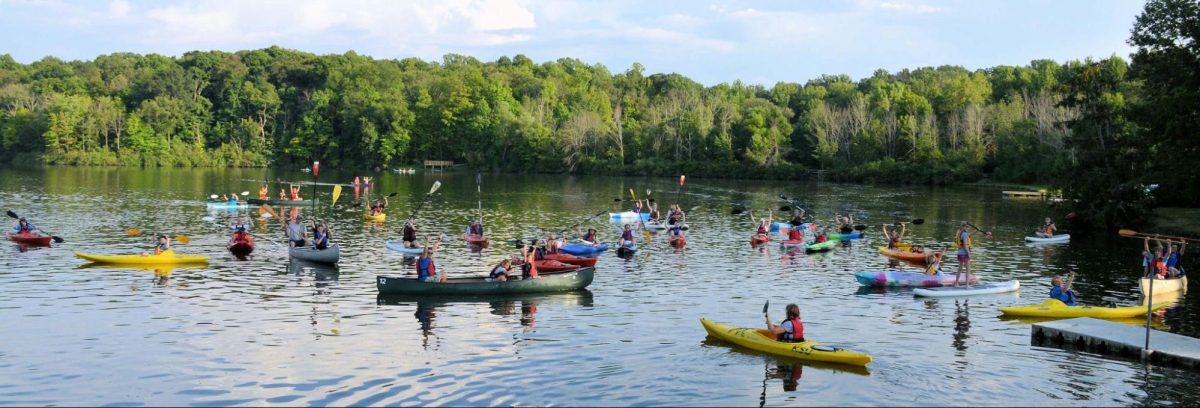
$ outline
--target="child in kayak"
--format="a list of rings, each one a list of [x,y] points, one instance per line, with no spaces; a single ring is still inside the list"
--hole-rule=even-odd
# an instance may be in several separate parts
[[[512,259],[504,259],[496,266],[493,269],[489,274],[489,278],[495,281],[499,282],[503,282],[507,281],[507,272],[511,269],[512,265]]]
[[[788,234],[788,241],[795,241],[798,243],[804,243],[804,238],[803,234],[800,229],[797,225],[793,224],[793,227],[789,229]]]
[[[828,238],[827,237],[827,233],[826,229],[822,227],[822,228],[819,229],[815,238],[815,243],[822,243],[827,242]]]
[[[424,248],[422,253],[417,260],[417,264],[418,280],[422,282],[437,283],[445,282],[447,278],[445,273],[438,275],[433,257],[433,254],[438,248],[440,244],[440,237],[432,246]]]
[[[769,233],[770,224],[773,220],[773,212],[770,210],[768,210],[768,217],[755,220],[753,214],[753,210],[749,210],[749,216],[752,223],[757,226],[756,234],[762,234],[764,235]]]
[[[894,229],[889,233],[887,224],[882,225],[883,234],[887,242],[887,248],[893,250],[897,249],[898,244],[900,244],[906,231],[905,223],[900,223],[901,226],[899,232]]]
[[[484,232],[481,219],[477,219],[472,222],[469,226],[467,232],[469,234],[483,236]]]
[[[783,342],[805,342],[803,335],[804,331],[803,323],[800,319],[800,310],[797,304],[787,304],[786,311],[787,318],[777,325],[768,322],[768,330],[777,336],[777,340]]]
[[[583,234],[581,240],[589,244],[594,245],[598,245],[599,243],[597,236],[597,232],[594,228],[589,228],[586,234]]]
[[[623,230],[622,234],[620,237],[620,245],[623,247],[632,247],[634,244],[634,235],[632,232],[631,225],[625,224]]]
[[[1045,217],[1045,223],[1040,229],[1035,232],[1038,237],[1045,238],[1049,238],[1053,236],[1056,231],[1056,226],[1049,217]]]
[[[650,210],[649,217],[649,221],[655,222],[659,222],[659,218],[660,214],[657,208],[657,204],[652,203],[651,204],[647,198],[647,203],[646,207]]]
[[[159,235],[157,238],[157,242],[154,248],[154,255],[159,255],[167,251],[171,250],[170,246],[170,242],[169,238],[165,235]],[[143,252],[141,256],[148,256],[147,252]]]
[[[382,200],[376,200],[374,204],[370,208],[372,216],[378,216],[382,214],[384,209],[388,206],[387,196],[383,196]]]
[[[24,218],[23,217],[18,220],[17,225],[13,227],[16,234],[21,234],[30,235],[34,233],[35,227]]]
[[[843,216],[839,214],[835,214],[835,224],[838,228],[840,233],[844,234],[848,234],[853,233],[853,216],[850,214]]]
[[[1064,284],[1062,278],[1058,276],[1052,277],[1052,288],[1049,295],[1050,298],[1059,300],[1068,306],[1075,306],[1076,294],[1071,288],[1075,274],[1072,270],[1069,275],[1067,282]]]
[[[631,212],[635,213],[636,214],[640,214],[641,210],[642,210],[642,206],[640,201],[634,201],[633,208],[632,206]]]

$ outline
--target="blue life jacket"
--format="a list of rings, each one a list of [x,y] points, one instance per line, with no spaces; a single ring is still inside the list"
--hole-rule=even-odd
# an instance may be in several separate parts
[[[436,274],[436,268],[431,258],[422,256],[418,260],[418,280],[423,282]]]

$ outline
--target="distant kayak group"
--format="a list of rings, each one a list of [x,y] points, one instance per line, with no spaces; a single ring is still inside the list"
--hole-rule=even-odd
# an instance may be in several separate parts
[[[444,236],[421,236],[417,223],[420,210],[442,184],[436,181],[401,226],[398,240],[384,240],[383,247],[415,260],[415,276],[378,275],[375,279],[379,294],[434,295],[495,295],[567,291],[585,288],[593,281],[598,257],[611,247],[600,239],[596,229],[578,227],[607,212],[611,221],[622,225],[613,247],[618,256],[627,258],[639,252],[641,242],[651,240],[651,231],[665,232],[668,245],[679,250],[687,245],[687,214],[677,202],[660,214],[657,202],[647,197],[640,201],[630,189],[632,207],[623,212],[600,211],[566,228],[529,241],[509,240],[520,250],[491,267],[484,276],[453,276],[437,267],[435,255],[442,247]],[[993,234],[963,220],[952,239],[958,269],[951,275],[940,270],[947,248],[932,248],[907,241],[908,225],[922,225],[924,219],[881,225],[881,236],[886,244],[878,247],[880,255],[921,267],[917,272],[894,270],[854,272],[854,278],[860,285],[880,287],[912,287],[915,296],[938,297],[996,294],[1019,290],[1019,281],[981,283],[972,270],[972,252],[977,234],[993,239]],[[257,199],[243,199],[249,192],[211,195],[206,207],[238,209],[257,204],[262,219],[279,219],[280,225],[289,257],[313,263],[338,264],[342,253],[327,222],[308,222],[297,206],[309,201],[300,196],[300,187],[293,184],[276,199],[268,198],[268,186],[260,188]],[[799,303],[785,306],[785,319],[777,323],[768,316],[768,304],[763,306],[765,328],[736,328],[701,318],[701,324],[710,336],[764,352],[803,359],[865,366],[873,360],[870,355],[823,344],[805,337]],[[763,250],[775,239],[786,252],[822,253],[868,238],[865,225],[858,224],[853,213],[834,213],[829,226],[816,222],[798,206],[792,209],[790,220],[777,223],[773,209],[759,219],[751,209],[747,214],[753,230],[749,239],[752,248]],[[1188,239],[1145,234],[1122,229],[1121,236],[1143,238],[1141,291],[1147,296],[1186,290],[1187,278],[1180,263]],[[1074,288],[1075,272],[1065,277],[1053,277],[1048,297],[1040,304],[999,308],[1002,315],[1057,318],[1074,317],[1125,318],[1147,314],[1145,306],[1107,307],[1078,305]],[[139,254],[74,254],[92,263],[141,265],[206,264],[209,256],[175,253],[170,235],[155,235],[154,246]],[[256,238],[275,241],[253,234],[253,220],[238,216],[229,228],[228,252],[243,261],[255,250]],[[18,221],[6,238],[20,245],[48,246],[65,240],[47,233],[10,210],[8,216]],[[482,208],[463,230],[463,240],[473,253],[490,246],[490,239],[485,233]],[[353,207],[362,207],[365,222],[385,223],[390,195],[359,201],[357,191]],[[1069,242],[1071,235],[1059,233],[1050,218],[1024,241],[1037,245]],[[293,205],[288,216],[280,216],[270,205]],[[330,206],[336,205],[342,186],[335,185]],[[370,178],[355,178],[354,187],[370,185]],[[175,241],[187,244],[187,236],[175,236]],[[1151,307],[1158,310],[1169,305],[1164,302]],[[141,230],[129,229],[129,235],[139,235]]]

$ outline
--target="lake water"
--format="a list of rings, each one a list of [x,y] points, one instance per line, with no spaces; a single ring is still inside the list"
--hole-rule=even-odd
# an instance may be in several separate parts
[[[258,210],[208,211],[202,202],[211,193],[256,191],[261,180],[294,180],[313,180],[309,174],[251,170],[54,168],[0,171],[0,203],[68,242],[27,250],[7,241],[0,250],[0,310],[6,327],[0,341],[0,405],[800,405],[1195,405],[1200,394],[1200,376],[1195,372],[1030,345],[1030,322],[1000,319],[997,307],[1042,302],[1053,275],[1078,270],[1076,287],[1084,303],[1137,305],[1140,241],[1110,236],[1078,236],[1069,245],[1029,246],[1021,240],[1051,212],[1040,200],[1005,200],[995,188],[886,187],[723,180],[690,180],[680,196],[691,226],[688,246],[675,251],[658,235],[630,260],[603,253],[594,283],[582,292],[498,299],[379,297],[375,287],[375,275],[412,273],[411,262],[383,247],[436,179],[444,184],[419,213],[421,231],[444,233],[448,239],[437,257],[439,269],[455,275],[483,274],[514,249],[502,241],[539,236],[541,228],[559,230],[601,210],[617,211],[631,189],[665,203],[676,200],[677,179],[485,175],[477,196],[474,174],[379,174],[372,196],[396,192],[383,225],[364,222],[347,186],[336,205],[303,210],[330,223],[344,254],[337,269],[289,261],[285,250],[262,239],[250,260],[238,261],[225,250],[226,229],[201,219],[212,215],[221,224],[240,214],[258,217]],[[907,291],[860,288],[852,272],[897,267],[878,254],[879,224],[916,218],[927,222],[909,228],[907,240],[928,245],[948,244],[961,219],[995,231],[995,239],[977,238],[976,269],[984,281],[1021,280],[1019,293],[962,299],[924,300]],[[828,219],[836,210],[857,212],[872,236],[824,254],[788,254],[775,247],[751,249],[749,218],[729,211],[736,203],[760,210],[781,205],[780,192],[802,199],[809,212]],[[699,317],[739,326],[762,326],[761,307],[769,299],[773,318],[782,318],[787,302],[801,305],[807,337],[873,355],[868,369],[789,362],[706,338]],[[158,269],[87,266],[71,252],[132,253],[149,249],[156,233],[192,238],[176,252],[212,255],[209,265]],[[1195,295],[1184,295],[1155,328],[1197,337],[1200,328],[1191,312],[1200,307]],[[478,197],[493,246],[471,254],[460,233],[476,210]],[[354,176],[324,171],[314,191],[327,204],[332,183],[348,183]],[[601,216],[587,223],[613,242],[620,227]],[[256,232],[277,239],[278,223],[256,225]],[[142,236],[128,236],[129,227],[144,230]]]

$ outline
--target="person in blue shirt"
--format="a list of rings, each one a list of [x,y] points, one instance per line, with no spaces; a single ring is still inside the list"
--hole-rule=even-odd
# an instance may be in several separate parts
[[[1182,267],[1179,265],[1180,257],[1184,252],[1186,248],[1186,242],[1182,242],[1182,246],[1174,243],[1170,244],[1169,252],[1165,264],[1170,275],[1174,277],[1179,277],[1184,275]]]
[[[446,273],[438,274],[433,258],[433,254],[439,247],[441,239],[440,238],[435,241],[433,245],[425,247],[417,262],[418,280],[422,282],[445,282],[447,278]]]
[[[1075,306],[1076,294],[1071,288],[1075,274],[1072,270],[1069,274],[1067,282],[1064,285],[1062,278],[1056,275],[1052,280],[1052,288],[1050,292],[1050,298],[1059,300],[1068,306]]]

